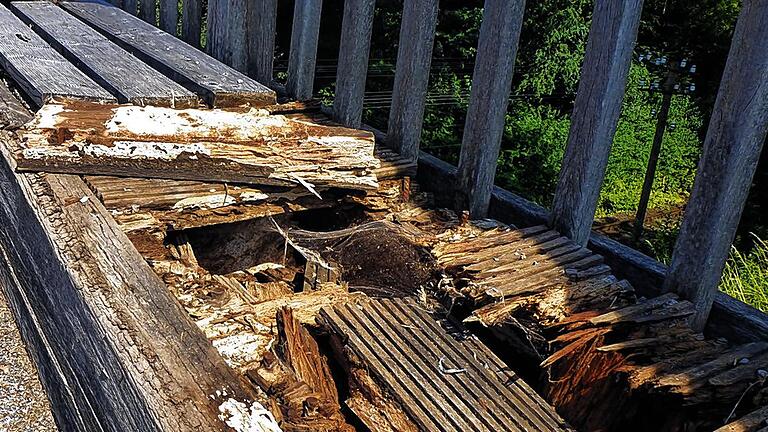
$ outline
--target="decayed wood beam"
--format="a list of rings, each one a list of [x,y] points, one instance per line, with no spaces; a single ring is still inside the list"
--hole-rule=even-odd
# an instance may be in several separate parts
[[[438,9],[438,0],[410,0],[404,2],[400,32],[394,85],[387,132],[387,144],[396,150],[403,156],[412,160],[418,160],[419,149],[430,71]]]
[[[643,0],[597,0],[595,5],[591,27],[576,100],[572,116],[568,142],[553,203],[550,223],[552,227],[581,245],[587,245],[599,194],[603,181],[611,146],[619,118],[633,49],[642,10]]]
[[[380,165],[374,154],[374,139],[370,133],[346,128],[316,125],[253,109],[241,112],[212,110],[177,110],[155,107],[115,106],[66,102],[62,105],[48,105],[39,111],[34,120],[25,128],[23,148],[15,155],[19,170],[34,171],[229,182],[278,186],[301,186],[311,190],[317,187],[333,187],[369,190],[378,187],[374,171]]]
[[[695,304],[697,311],[691,321],[694,328],[703,329],[717,292],[720,279],[742,212],[768,129],[768,82],[765,78],[768,73],[768,6],[764,2],[748,0],[743,3],[720,88],[709,126],[690,199],[686,209],[665,284],[665,289],[676,291]]]
[[[716,430],[715,432],[755,432],[764,431],[767,426],[768,428],[768,405],[752,412],[745,416]]]
[[[484,8],[474,72],[469,106],[465,124],[458,170],[455,206],[459,209],[468,208],[473,219],[481,219],[486,216],[491,196],[504,126],[518,44],[525,6],[525,0],[486,0]]]
[[[0,245],[9,267],[2,272],[6,277],[10,274],[16,290],[14,300],[22,299],[34,314],[21,320],[34,320],[34,329],[50,360],[40,368],[47,387],[58,389],[53,399],[63,404],[57,415],[60,425],[73,430],[222,430],[230,408],[246,401],[257,403],[258,396],[233,373],[172,297],[164,283],[155,275],[99,202],[77,176],[14,173],[8,150],[17,144],[7,133],[0,138],[4,155],[0,159]]]
[[[296,0],[294,10],[286,89],[291,96],[300,101],[312,100],[314,83],[321,14],[322,10],[322,0]]]
[[[11,91],[8,86],[4,81],[4,77],[0,74],[0,129],[14,130],[22,126],[26,123],[31,120],[33,116],[29,112],[21,103]]]
[[[375,4],[375,0],[345,0],[344,5],[344,12],[339,53],[335,97],[333,105],[333,116],[334,120],[346,126],[353,127],[359,127],[362,119],[363,103],[366,82]]]

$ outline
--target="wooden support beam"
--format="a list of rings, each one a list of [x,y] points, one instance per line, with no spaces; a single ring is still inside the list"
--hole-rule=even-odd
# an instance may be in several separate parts
[[[189,45],[175,37],[143,21],[105,4],[96,2],[64,1],[58,4],[96,29],[115,43],[155,69],[199,95],[212,107],[227,107],[247,105],[256,106],[275,105],[275,95],[273,91]]]
[[[213,57],[227,65],[241,72],[245,73],[247,69],[247,56],[248,52],[246,19],[247,15],[247,0],[210,0],[208,4],[207,23],[207,34],[206,51]]]
[[[0,65],[32,101],[39,106],[54,97],[67,97],[107,102],[116,100],[113,96],[79,70],[43,40],[4,6],[0,3]]]
[[[457,209],[469,209],[472,218],[482,218],[486,216],[491,196],[497,162],[505,121],[515,61],[525,6],[525,0],[486,0],[485,3],[474,70],[470,102],[466,119],[459,164],[455,202]]]
[[[633,49],[642,10],[643,0],[596,0],[589,37],[574,109],[572,116],[568,142],[552,207],[551,226],[577,243],[585,246],[588,241],[596,207],[620,113]]]
[[[254,392],[227,365],[116,224],[110,215],[78,176],[15,173],[8,154],[17,143],[12,135],[0,131],[0,284],[4,285],[15,310],[25,311],[19,318],[36,359],[45,387],[53,390],[51,397],[59,426],[66,430],[222,430],[225,426],[218,414],[228,397],[256,401]]]
[[[665,289],[675,291],[695,304],[697,312],[692,320],[693,327],[700,330],[706,322],[716,294],[722,271],[734,237],[768,129],[768,15],[768,5],[759,0],[745,0],[736,28],[721,85],[710,122],[690,199],[686,209],[665,284]]]
[[[263,84],[269,86],[273,79],[273,70],[276,30],[277,16],[277,0],[257,0],[247,2],[246,30],[247,34],[247,74]]]
[[[293,20],[286,89],[289,95],[300,101],[312,100],[317,53],[322,5],[322,0],[297,0],[295,4]]]
[[[405,0],[400,33],[394,86],[387,135],[388,145],[399,152],[402,156],[414,160],[418,159],[419,149],[431,63],[438,9],[438,0]]]
[[[156,9],[156,5],[155,0],[139,0],[139,17],[150,24],[155,25],[157,21]]]
[[[333,107],[333,116],[334,120],[346,126],[353,127],[359,127],[362,120],[363,103],[367,73],[373,20],[375,5],[375,0],[345,0],[338,65],[335,97]]]
[[[160,0],[159,7],[159,24],[161,29],[175,36],[177,35],[177,28],[179,16],[178,5],[178,0]]]
[[[37,1],[12,2],[11,9],[26,23],[32,25],[33,29],[70,61],[75,64],[92,79],[118,97],[119,102],[140,105],[152,105],[182,108],[197,107],[201,101],[194,94],[134,57],[89,26],[53,3]]]
[[[202,9],[201,0],[182,0],[181,33],[181,39],[190,45],[196,48],[200,48],[201,44],[201,25]]]

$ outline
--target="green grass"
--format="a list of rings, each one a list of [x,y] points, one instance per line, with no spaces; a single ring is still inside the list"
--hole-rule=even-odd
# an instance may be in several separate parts
[[[720,286],[722,291],[763,311],[768,313],[768,242],[755,237],[755,246],[750,253],[741,253],[734,247],[725,267]]]

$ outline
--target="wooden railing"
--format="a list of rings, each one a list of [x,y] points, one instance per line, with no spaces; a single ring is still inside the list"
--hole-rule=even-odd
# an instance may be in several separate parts
[[[702,329],[715,299],[719,279],[735,233],[768,128],[768,4],[760,0],[744,0],[723,79],[706,138],[695,183],[663,289],[675,291],[697,304],[693,325]],[[642,9],[642,0],[596,0],[585,58],[560,177],[548,223],[580,244],[587,244],[611,146],[617,126]],[[469,210],[474,218],[486,217],[493,194],[493,184],[525,5],[524,0],[486,0],[460,159],[455,181],[454,205]],[[419,159],[419,146],[439,0],[405,0],[389,123],[386,143],[408,158]],[[272,82],[277,0],[209,0],[207,14],[207,51],[215,57],[267,84]],[[355,128],[361,124],[375,0],[345,0],[333,115],[338,122]],[[296,0],[286,88],[289,95],[301,101],[312,98],[322,0]],[[153,1],[115,0],[115,4],[174,34],[180,21],[182,40],[200,47],[201,0],[182,0],[181,17],[177,13],[175,0],[159,0],[159,9]]]

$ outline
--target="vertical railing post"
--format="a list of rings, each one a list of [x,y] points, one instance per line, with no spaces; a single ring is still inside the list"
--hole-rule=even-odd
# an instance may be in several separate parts
[[[265,85],[269,86],[273,79],[273,70],[277,14],[277,0],[248,0],[248,15],[247,19],[248,49],[247,73],[258,81]]]
[[[551,226],[578,244],[585,245],[588,241],[600,191],[603,182],[611,146],[617,127],[642,8],[643,0],[596,0],[578,91],[572,116],[568,142],[552,207]]]
[[[248,14],[248,5],[251,0],[208,0],[207,29],[207,41],[206,50],[213,57],[241,72],[246,72],[248,61],[248,52],[246,19]]]
[[[322,0],[296,0],[294,11],[286,88],[288,93],[297,100],[302,101],[310,100],[313,96],[313,90],[319,35],[322,6]]]
[[[159,10],[160,12],[159,20],[160,28],[166,32],[175,35],[177,34],[178,14],[178,4],[177,0],[160,0]]]
[[[139,17],[144,20],[154,25],[156,24],[156,5],[155,0],[139,0]]]
[[[387,134],[387,143],[403,156],[413,160],[418,159],[419,148],[429,79],[439,0],[405,0],[404,5],[400,33],[394,85]]]
[[[370,43],[375,4],[375,0],[345,0],[341,36],[333,114],[334,120],[346,126],[353,127],[359,127],[362,119],[363,103],[368,66]]]
[[[123,0],[123,4],[122,9],[127,12],[133,15],[137,15],[138,5],[138,0]]]
[[[456,201],[457,209],[469,209],[471,217],[477,219],[485,217],[488,211],[500,146],[503,133],[517,50],[525,6],[525,0],[486,0],[485,3],[473,76],[470,100],[465,124],[458,170]]]
[[[182,23],[181,28],[181,39],[187,43],[195,47],[200,47],[201,33],[201,25],[202,11],[201,0],[182,0],[182,15],[181,19]]]
[[[708,129],[691,196],[686,209],[665,284],[665,289],[677,292],[694,303],[696,312],[691,322],[695,329],[702,330],[712,306],[726,260],[734,238],[768,129],[768,4],[761,0],[744,0]]]

